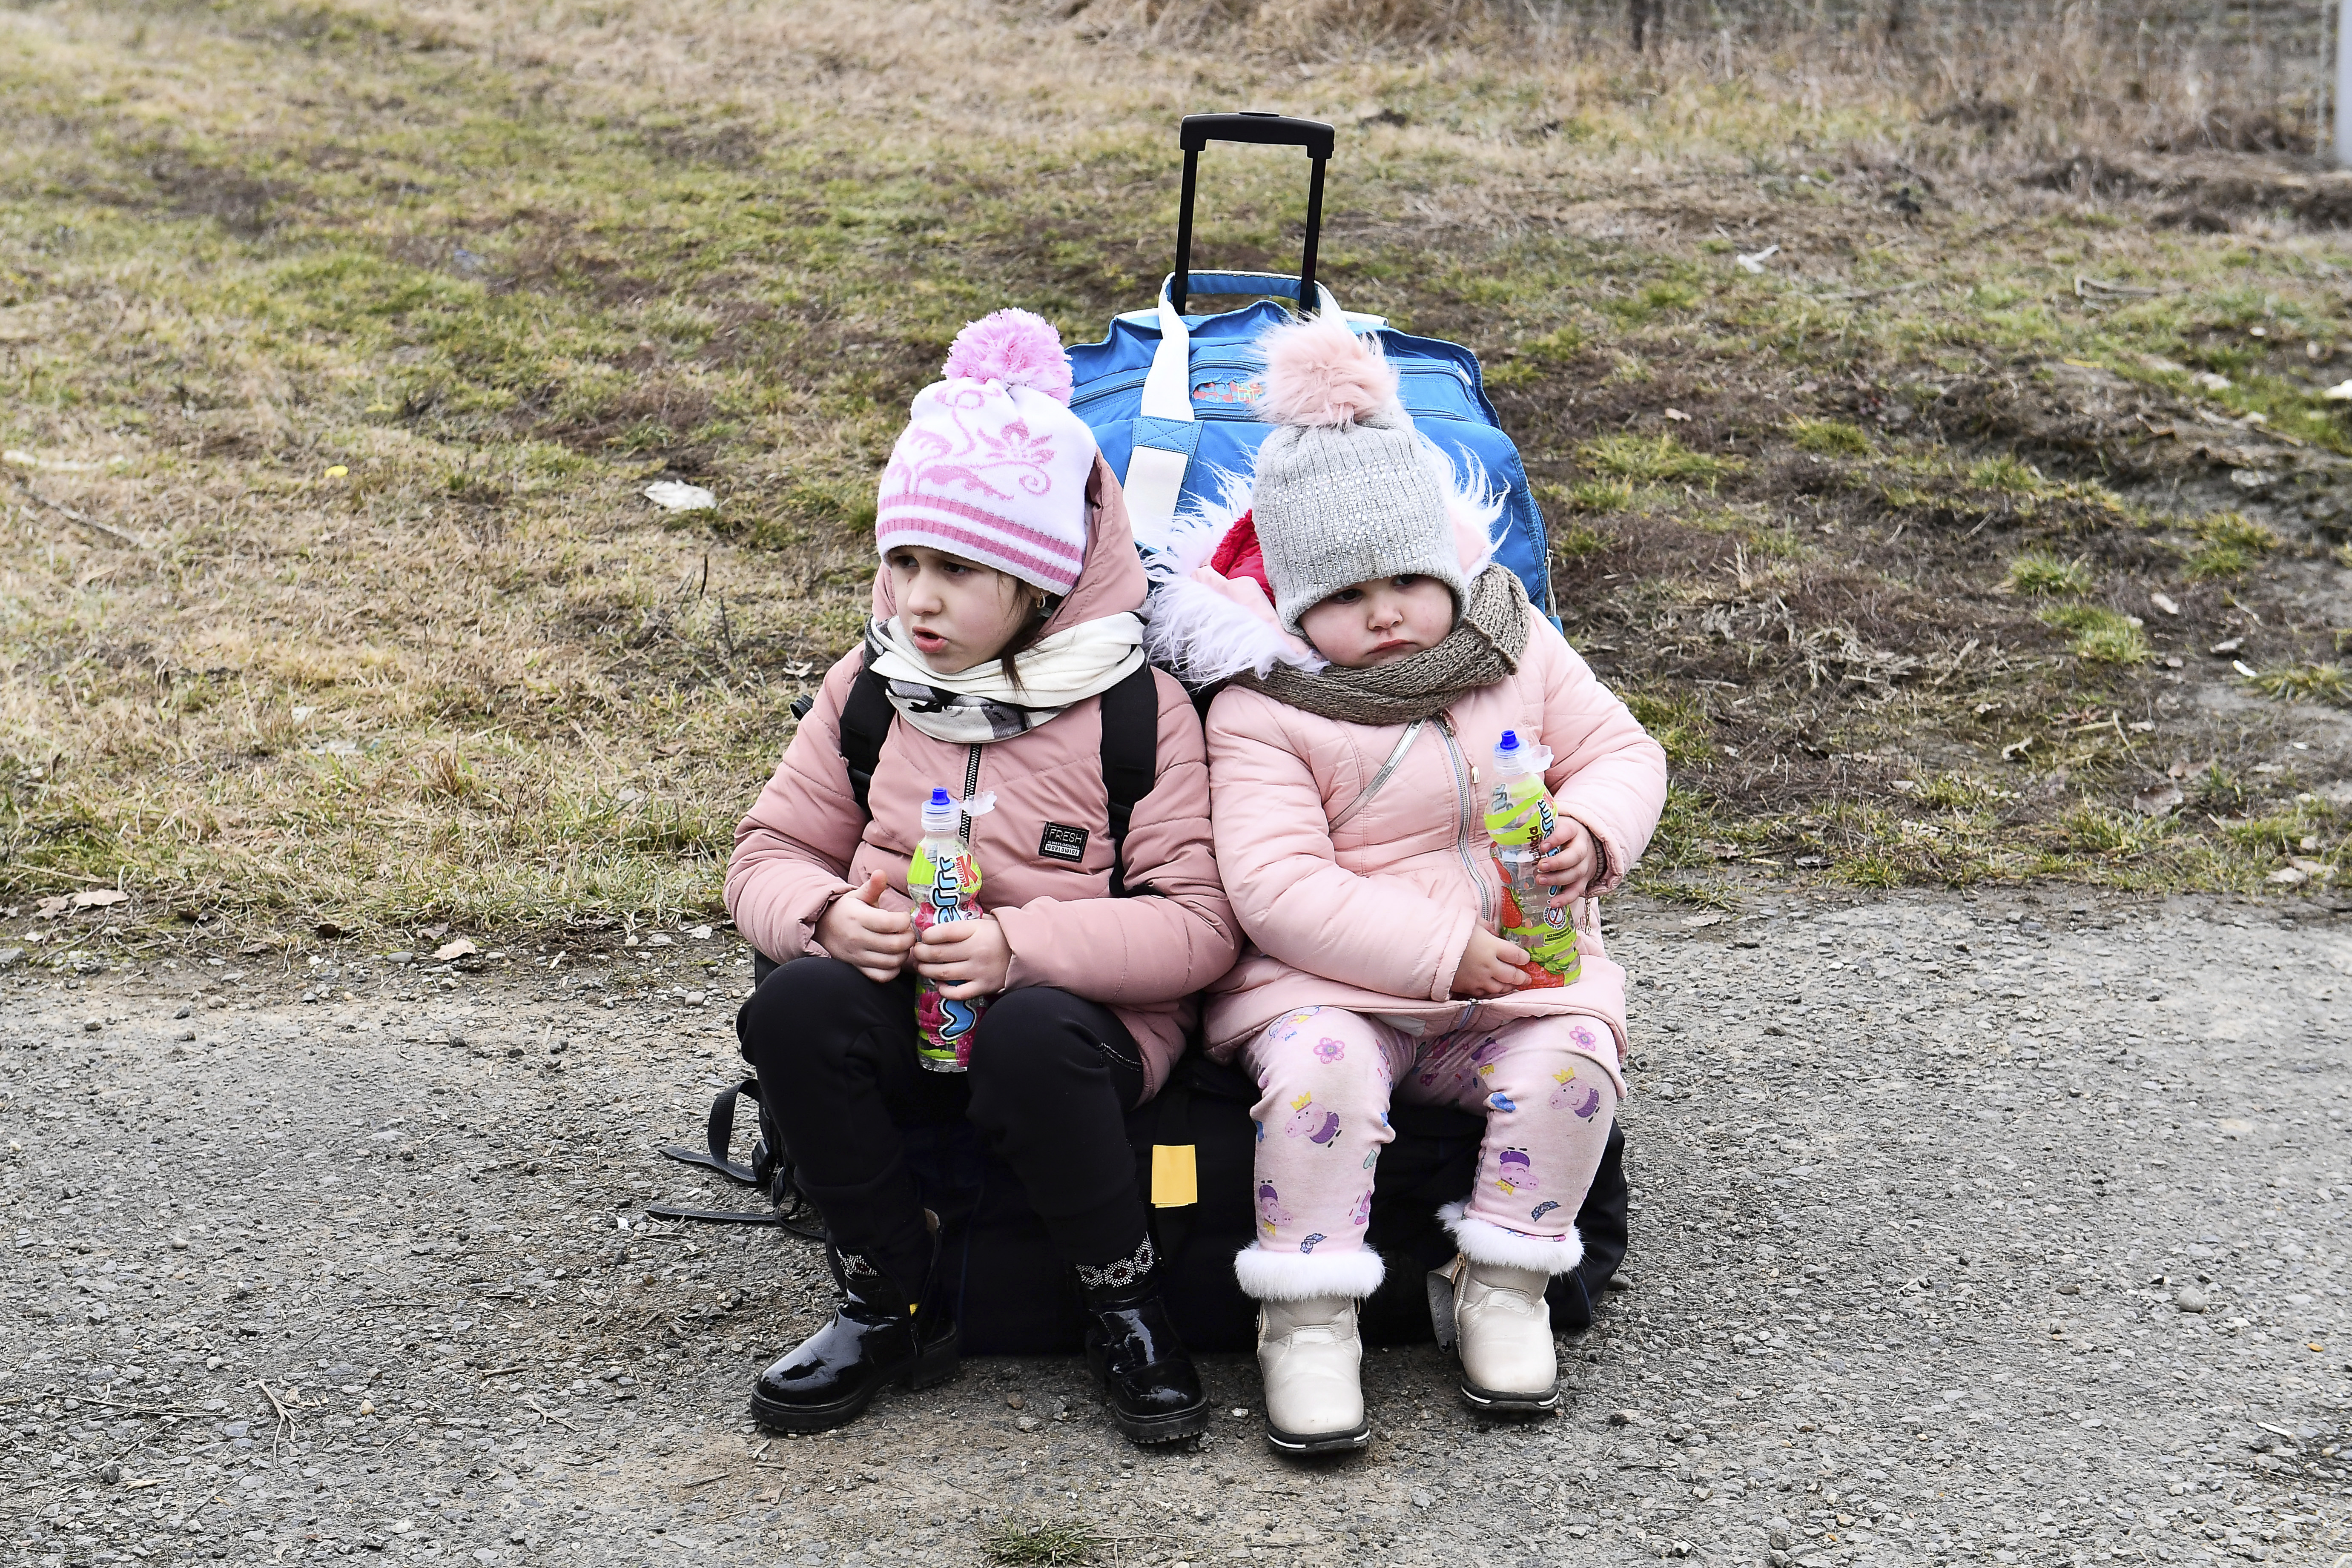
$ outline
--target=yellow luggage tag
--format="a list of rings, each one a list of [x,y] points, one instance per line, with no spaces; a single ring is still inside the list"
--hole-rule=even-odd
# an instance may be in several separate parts
[[[1150,1204],[1156,1207],[1184,1207],[1198,1203],[1196,1145],[1178,1145],[1154,1144],[1152,1150]]]

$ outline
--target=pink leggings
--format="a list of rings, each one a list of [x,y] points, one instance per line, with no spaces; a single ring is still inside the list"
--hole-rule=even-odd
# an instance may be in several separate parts
[[[1379,1264],[1363,1250],[1376,1163],[1392,1133],[1387,1114],[1393,1089],[1405,1102],[1482,1110],[1487,1119],[1479,1171],[1465,1213],[1446,1217],[1472,1260],[1566,1271],[1581,1254],[1573,1222],[1601,1159],[1620,1095],[1607,1060],[1616,1049],[1606,1024],[1579,1015],[1529,1018],[1416,1040],[1378,1019],[1328,1006],[1278,1018],[1244,1047],[1243,1062],[1257,1078],[1256,1245],[1237,1265],[1244,1288],[1261,1298],[1353,1292],[1369,1277],[1376,1286]]]

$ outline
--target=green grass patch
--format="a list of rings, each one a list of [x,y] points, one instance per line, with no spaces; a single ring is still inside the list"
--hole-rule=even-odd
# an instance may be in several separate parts
[[[1873,450],[1868,437],[1858,426],[1844,421],[1828,418],[1799,418],[1790,422],[1787,428],[1795,446],[1801,450],[1823,456],[1866,457]]]
[[[1549,543],[1554,558],[1565,562],[1573,563],[1604,553],[1615,546],[1617,541],[1612,535],[1587,523],[1580,518],[1552,527],[1549,532]]]
[[[2340,663],[2309,663],[2261,673],[2249,683],[2271,698],[2291,701],[2314,700],[2352,707],[2352,679]]]
[[[1544,499],[1574,512],[1601,514],[1626,511],[1633,509],[1638,500],[1637,487],[1630,480],[1619,479],[1580,480],[1568,485],[1549,484],[1538,488]]]
[[[2153,653],[2145,633],[2135,618],[2102,606],[2070,605],[2043,610],[2038,617],[2047,625],[2070,634],[2070,651],[2087,662],[2122,666],[2144,664]]]
[[[2144,816],[2086,801],[2069,811],[2061,821],[2071,849],[2107,857],[2139,855],[2161,845],[2169,832],[2169,818]]]
[[[1571,323],[1563,325],[1548,333],[1528,340],[1519,345],[1518,352],[1523,358],[1547,363],[1563,363],[1575,358],[1586,344],[1585,333],[1577,326]]]
[[[1934,809],[1958,812],[1977,812],[2016,798],[2015,793],[1975,775],[1958,772],[1948,772],[1917,781],[1909,795],[1913,801]]]
[[[1024,1524],[1008,1522],[994,1527],[985,1537],[983,1546],[989,1563],[1005,1565],[1053,1565],[1087,1563],[1094,1561],[1093,1554],[1105,1542],[1096,1530],[1083,1523]]]
[[[1608,314],[1630,325],[1643,324],[1666,313],[1688,310],[1700,301],[1699,290],[1689,283],[1669,279],[1647,283],[1629,296],[1602,301],[1600,308]]]
[[[2184,527],[2199,542],[2190,554],[2187,566],[2188,575],[2196,580],[2234,579],[2252,569],[2262,557],[2276,548],[2281,542],[2273,531],[2237,511],[2228,510],[2189,520]]]
[[[1664,749],[1670,767],[1690,767],[1714,755],[1707,718],[1695,699],[1630,692],[1622,694],[1626,704],[1651,736]]]
[[[2096,582],[2087,563],[2080,559],[2069,560],[2043,552],[2027,552],[2011,562],[2002,583],[2009,591],[2042,597],[2078,597],[2091,593]]]
[[[2049,481],[2033,466],[2012,456],[2001,455],[1977,461],[1966,470],[1967,482],[1973,487],[2015,496],[2040,496],[2049,489]]]
[[[1584,466],[1599,474],[1622,480],[1648,482],[1700,481],[1711,485],[1742,467],[1738,460],[1692,451],[1669,433],[1650,437],[1627,434],[1602,437],[1579,447],[1578,457]]]

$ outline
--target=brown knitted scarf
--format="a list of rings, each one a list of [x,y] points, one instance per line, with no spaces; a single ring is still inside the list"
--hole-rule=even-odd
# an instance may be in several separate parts
[[[1474,580],[1465,611],[1453,631],[1437,645],[1391,664],[1358,668],[1329,666],[1313,675],[1279,664],[1264,677],[1244,670],[1234,683],[1258,690],[1281,702],[1326,718],[1371,725],[1386,725],[1432,717],[1467,693],[1498,682],[1515,671],[1527,646],[1531,609],[1518,578],[1507,567],[1491,564]]]

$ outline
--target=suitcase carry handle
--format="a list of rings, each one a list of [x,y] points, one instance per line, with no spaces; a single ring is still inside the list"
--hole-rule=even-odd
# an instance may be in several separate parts
[[[1172,300],[1177,315],[1183,314],[1189,290],[1192,221],[1199,153],[1212,142],[1297,146],[1307,151],[1312,165],[1297,298],[1303,313],[1307,300],[1316,297],[1315,276],[1326,166],[1336,146],[1335,128],[1326,123],[1281,116],[1266,111],[1186,115],[1180,123],[1180,141],[1184,157]]]

